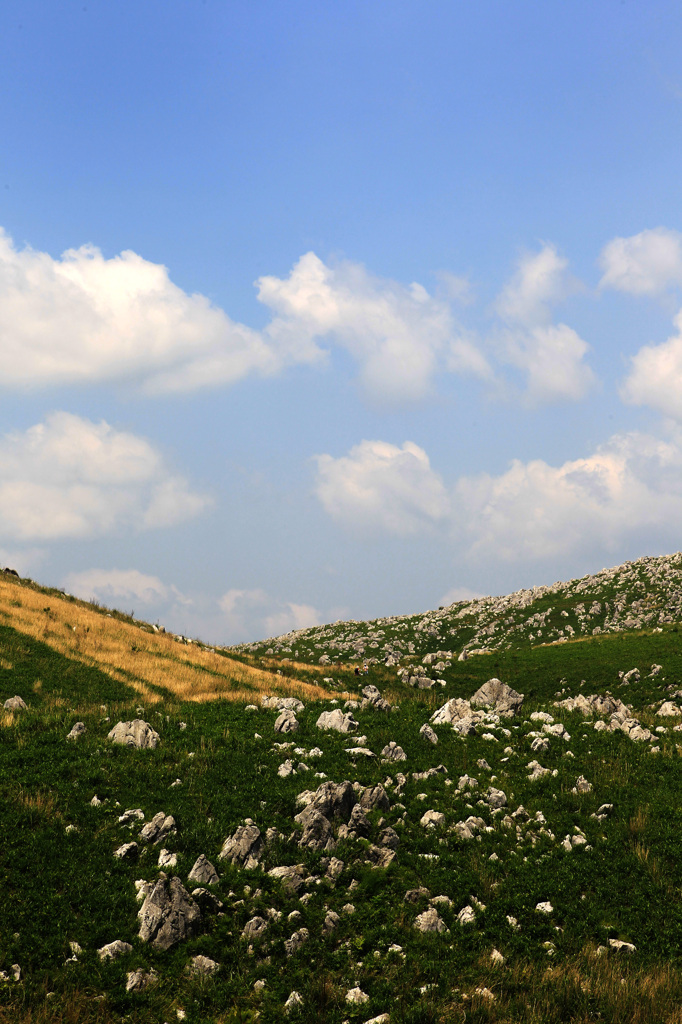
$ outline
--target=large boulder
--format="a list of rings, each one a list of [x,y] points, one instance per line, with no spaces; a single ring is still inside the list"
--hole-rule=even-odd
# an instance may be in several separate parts
[[[115,743],[141,749],[155,749],[160,740],[159,734],[146,722],[139,719],[128,722],[118,722],[108,734],[108,739]]]
[[[158,880],[144,901],[138,913],[140,924],[139,938],[144,942],[150,942],[155,949],[165,950],[197,933],[201,922],[201,913],[196,903],[185,889],[177,876],[168,879],[165,873],[161,873]]]
[[[334,710],[326,712],[322,712],[317,721],[316,724],[319,729],[338,731],[342,733],[348,733],[353,731],[358,728],[358,724],[351,712],[344,713],[340,708],[335,708]]]
[[[257,868],[263,848],[263,841],[260,830],[250,819],[246,819],[245,824],[237,828],[234,834],[226,839],[219,855],[219,859],[228,859],[232,864],[241,865],[247,868]]]
[[[517,692],[497,678],[492,678],[480,687],[470,699],[471,705],[489,707],[496,713],[502,715],[515,715],[525,696]]]

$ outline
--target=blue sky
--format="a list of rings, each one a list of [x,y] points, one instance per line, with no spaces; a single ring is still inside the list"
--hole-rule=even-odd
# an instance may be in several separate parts
[[[44,2],[16,1],[0,10],[0,560],[40,579],[212,641],[237,642],[320,621],[422,610],[469,594],[505,592],[682,546],[682,225],[680,216],[682,77],[679,71],[682,12],[675,3],[356,3]]]

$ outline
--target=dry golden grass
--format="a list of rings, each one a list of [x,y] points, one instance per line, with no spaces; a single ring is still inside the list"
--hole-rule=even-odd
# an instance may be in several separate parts
[[[61,819],[62,815],[57,806],[57,801],[55,795],[49,791],[45,792],[41,790],[33,792],[27,792],[21,785],[17,790],[9,794],[10,798],[21,807],[28,810],[33,810],[46,817]]]
[[[622,955],[597,957],[595,947],[584,949],[583,955],[540,971],[536,964],[526,963],[515,964],[502,972],[492,972],[482,964],[485,981],[469,984],[460,995],[440,1009],[438,1020],[444,1024],[467,1021],[474,1012],[476,1021],[494,1024],[590,1024],[604,1019],[625,1024],[682,1024],[682,973],[669,963],[654,967],[640,968]],[[496,995],[493,1002],[474,994],[478,984],[485,984]]]
[[[283,677],[203,649],[195,645],[183,645],[168,634],[154,634],[81,603],[69,601],[54,595],[48,595],[0,578],[0,618],[16,629],[47,645],[64,656],[98,668],[116,679],[132,686],[150,703],[158,702],[165,695],[158,692],[158,687],[180,699],[200,702],[221,698],[236,700],[251,700],[260,693],[276,691],[312,699],[328,699],[331,695],[321,687],[300,680]]]

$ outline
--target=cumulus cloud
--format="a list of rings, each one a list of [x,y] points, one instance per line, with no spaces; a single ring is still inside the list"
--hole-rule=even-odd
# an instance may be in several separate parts
[[[666,440],[635,432],[614,436],[591,456],[566,462],[557,468],[539,459],[524,463],[516,459],[505,473],[495,477],[485,474],[459,480],[454,489],[455,526],[458,534],[469,539],[471,557],[511,561],[549,559],[574,553],[610,552],[634,537],[646,535],[657,543],[666,536],[674,543],[679,543],[679,525],[682,515],[682,436]]]
[[[0,536],[23,542],[96,536],[122,527],[149,528],[174,525],[201,512],[208,503],[207,497],[193,492],[185,479],[171,472],[161,456],[148,441],[130,433],[117,431],[104,421],[96,423],[65,412],[55,412],[24,432],[14,432],[0,438]]]
[[[120,570],[115,569],[109,570],[93,568],[88,570],[67,575],[64,582],[68,591],[85,600],[96,600],[108,604],[114,600],[135,601],[144,605],[151,605],[167,600],[171,597],[186,601],[174,586],[168,587],[158,577],[142,573],[136,569]]]
[[[605,556],[635,540],[639,543],[679,546],[682,517],[682,431],[665,438],[634,432],[614,435],[591,455],[554,466],[542,460],[514,461],[501,475],[480,474],[460,478],[447,487],[431,467],[425,451],[408,441],[401,448],[382,442],[363,442],[343,457],[318,456],[317,494],[326,511],[342,525],[401,535],[426,532],[439,524],[439,544],[474,565],[490,567],[500,562],[556,562],[570,556]],[[457,587],[442,597],[440,604],[474,598],[477,594]]]
[[[219,604],[223,617],[223,624],[233,642],[244,642],[250,639],[281,635],[288,632],[320,624],[320,614],[313,606],[280,600],[270,596],[263,589],[238,589],[234,588],[227,591],[220,600]]]
[[[336,458],[328,454],[316,455],[317,471],[316,494],[328,514],[344,525],[362,529],[383,530],[400,535],[406,535],[444,520],[450,512],[450,499],[442,480],[432,469],[426,451],[408,440],[400,448],[387,442],[363,440],[346,455]]]
[[[682,233],[662,227],[649,229],[632,236],[615,238],[606,245],[600,254],[599,263],[603,273],[599,287],[610,288],[636,295],[657,295],[672,286],[682,285]]]
[[[66,251],[59,260],[31,249],[17,250],[8,236],[0,230],[0,376],[5,386],[35,387],[70,382],[85,383],[124,378],[139,378],[153,390],[189,389],[206,384],[231,382],[251,372],[273,373],[279,366],[279,359],[258,332],[233,322],[202,295],[189,295],[172,282],[165,267],[149,262],[130,250],[108,260],[92,245]]]
[[[568,296],[576,287],[576,283],[568,273],[566,260],[559,255],[553,246],[547,244],[537,253],[523,257],[512,280],[507,284],[496,301],[495,309],[506,327],[499,335],[498,344],[501,358],[523,372],[527,379],[527,399],[534,403],[561,400],[577,400],[583,397],[595,381],[593,372],[583,361],[590,346],[567,324],[551,322],[553,306]]]
[[[233,383],[251,374],[272,375],[291,365],[324,361],[329,351],[319,343],[342,347],[357,361],[361,384],[371,397],[393,400],[413,400],[426,395],[438,368],[484,376],[490,372],[484,357],[453,321],[449,297],[432,297],[420,283],[407,286],[369,275],[361,265],[348,262],[330,268],[311,251],[300,258],[286,279],[266,275],[257,281],[258,298],[273,314],[262,331],[238,323],[200,294],[188,294],[171,281],[167,269],[129,250],[107,260],[94,245],[67,250],[58,260],[29,248],[19,250],[0,228],[0,378],[4,385],[30,388],[67,383],[86,383],[122,379],[134,380],[151,392],[189,391]],[[464,285],[459,278],[459,295],[464,295]]]
[[[648,405],[663,414],[677,420],[682,420],[682,311],[673,320],[678,331],[665,342],[659,345],[643,346],[631,361],[630,373],[621,387],[620,394],[624,401],[637,405]]]
[[[276,314],[266,330],[268,338],[290,350],[295,340],[310,357],[320,339],[327,338],[349,352],[358,364],[361,384],[369,395],[395,401],[421,399],[429,392],[435,371],[446,361],[449,369],[479,376],[489,375],[488,363],[471,339],[455,326],[449,302],[431,295],[418,282],[406,286],[370,275],[361,265],[348,261],[331,268],[310,251],[299,259],[286,280],[266,275],[258,280],[258,298]]]

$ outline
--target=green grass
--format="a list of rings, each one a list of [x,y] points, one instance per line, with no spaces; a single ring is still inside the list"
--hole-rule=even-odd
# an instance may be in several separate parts
[[[274,734],[275,711],[245,712],[243,702],[180,703],[169,693],[142,714],[162,736],[156,751],[135,751],[112,746],[105,737],[114,722],[138,717],[139,694],[109,676],[70,659],[4,625],[0,637],[0,696],[23,695],[30,710],[5,717],[0,733],[0,883],[0,971],[19,963],[23,980],[0,984],[0,1022],[170,1022],[181,1008],[190,1024],[283,1020],[283,1004],[292,990],[300,991],[305,1004],[289,1018],[296,1022],[359,1022],[388,1011],[392,1024],[428,1021],[679,1021],[682,1002],[682,763],[672,720],[655,718],[654,707],[682,685],[682,644],[678,627],[598,635],[582,642],[544,647],[525,642],[449,665],[442,673],[446,686],[420,692],[398,680],[395,669],[373,664],[368,678],[399,705],[393,714],[356,710],[360,729],[377,755],[390,739],[404,747],[409,760],[396,764],[347,757],[348,736],[318,731],[314,723],[326,702],[308,702],[293,738]],[[139,942],[134,880],[157,878],[158,847],[145,848],[134,866],[114,860],[113,850],[139,833],[117,824],[123,809],[142,807],[147,821],[160,810],[175,817],[179,832],[162,845],[178,854],[177,872],[183,881],[200,852],[218,867],[224,915],[205,918],[201,934],[163,954]],[[369,786],[442,764],[449,770],[425,780],[408,779],[399,795],[389,787],[391,810],[371,813],[370,841],[340,841],[333,854],[346,864],[335,886],[325,879],[324,854],[301,850],[293,839],[297,794],[320,784],[315,772]],[[467,697],[494,675],[526,695],[520,714],[492,730],[499,740],[461,739],[448,727],[437,727],[439,744],[431,747],[418,730],[449,697]],[[247,871],[217,861],[223,841],[247,816],[284,837],[268,846],[263,866],[303,862],[312,880],[304,903],[261,870]],[[667,727],[657,754],[619,733],[597,732],[579,716],[552,707],[563,696],[607,692],[630,704],[640,721]],[[477,803],[493,778],[508,798],[510,812],[522,804],[532,817],[541,811],[554,838],[541,834],[541,824],[505,830],[499,816]],[[412,925],[429,900],[409,904],[404,893],[421,885],[452,902],[437,907],[449,933],[423,936]],[[544,709],[565,725],[572,740],[552,739],[547,753],[532,753],[529,714]],[[397,860],[385,870],[367,866],[365,849],[388,824],[400,834]],[[240,933],[248,919],[273,907],[281,913],[250,953]],[[200,952],[222,964],[217,977],[199,981],[184,974],[190,957]],[[126,973],[139,967],[158,971],[159,983],[141,994],[125,993]],[[458,840],[448,828],[473,813],[492,829],[473,841]],[[118,937],[133,944],[133,951],[114,963],[101,964],[95,950]],[[472,926],[460,927],[456,915],[473,897],[485,905]],[[287,958],[283,941],[304,925],[311,937],[297,954]],[[337,686],[354,689],[358,682],[346,663],[328,668]],[[578,827],[593,849],[565,852],[559,842]],[[636,954],[595,953],[611,937],[635,943]],[[418,822],[427,808],[446,814],[445,828],[428,832]],[[282,779],[276,769],[288,756],[311,769]],[[319,745],[324,756],[310,759],[273,745],[288,740],[307,751]],[[555,774],[530,783],[526,765],[535,758]],[[345,1003],[345,993],[358,984],[371,1000],[358,1008]],[[479,780],[479,792],[457,793],[457,779],[466,772]],[[321,933],[327,908],[340,914],[339,927],[326,938]],[[88,732],[75,744],[64,739],[76,719],[85,722]],[[618,673],[638,666],[641,681],[622,688]],[[594,789],[584,796],[572,793],[578,775],[585,775]],[[613,803],[613,814],[601,823],[590,817],[602,803]],[[304,651],[300,640],[296,660],[317,663],[320,649]],[[548,899],[555,909],[550,918],[537,914],[535,904]],[[84,949],[77,963],[66,963],[72,940]],[[428,637],[422,650],[451,649],[437,637]],[[500,969],[489,962],[494,947],[507,959]],[[494,1002],[475,994],[479,986],[493,991]],[[652,664],[664,665],[659,677],[646,678]],[[258,665],[260,653],[241,652],[245,660]],[[253,988],[259,978],[267,983],[260,996]],[[477,767],[484,757],[492,770]]]

